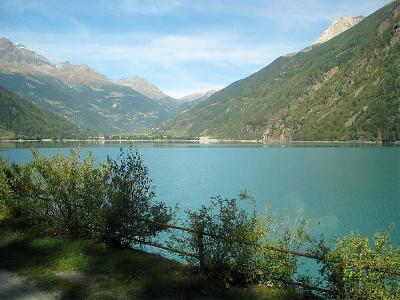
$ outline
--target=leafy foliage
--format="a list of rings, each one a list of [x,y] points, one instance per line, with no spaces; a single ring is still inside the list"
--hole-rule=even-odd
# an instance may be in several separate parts
[[[148,170],[137,151],[132,151],[131,147],[126,153],[122,148],[117,162],[108,157],[109,175],[110,180],[108,192],[109,200],[105,206],[105,222],[106,240],[122,242],[129,245],[137,239],[144,240],[148,239],[156,235],[163,228],[154,224],[157,223],[168,223],[172,218],[173,214],[171,209],[167,208],[163,202],[155,202],[154,199],[155,194],[148,175]]]
[[[3,209],[16,216],[23,216],[28,219],[31,224],[45,224],[47,229],[52,232],[77,237],[88,237],[101,239],[118,244],[124,243],[131,244],[134,238],[146,239],[156,235],[162,228],[147,221],[162,222],[168,222],[172,217],[172,211],[161,202],[153,202],[154,193],[151,188],[147,170],[137,152],[130,149],[125,153],[121,150],[120,162],[109,159],[106,163],[97,164],[89,151],[83,159],[80,149],[71,150],[67,157],[60,153],[52,157],[41,156],[37,151],[33,149],[33,162],[23,165],[10,165],[4,161],[0,162],[0,175],[1,197]]]
[[[399,299],[400,295],[400,275],[393,275],[400,270],[400,249],[393,247],[390,243],[390,229],[385,234],[377,233],[376,232],[372,247],[368,238],[357,235],[347,236],[342,239],[336,239],[333,249],[323,247],[323,267],[320,271],[329,284],[329,287],[338,294],[340,299]]]
[[[184,237],[176,238],[181,248],[188,249],[197,255],[198,259],[189,259],[190,263],[199,264],[200,268],[226,285],[234,285],[263,284],[280,286],[286,282],[291,282],[297,270],[297,262],[295,257],[286,253],[279,253],[261,245],[266,243],[271,246],[300,248],[306,239],[307,235],[305,228],[307,222],[303,220],[292,226],[284,222],[282,218],[276,218],[272,216],[266,217],[263,221],[257,214],[254,203],[254,199],[248,195],[242,193],[240,198],[252,201],[252,212],[249,216],[247,211],[239,207],[236,199],[224,199],[219,196],[213,198],[209,207],[204,206],[196,211],[188,211],[188,227],[195,232],[188,238]]]
[[[14,210],[10,208],[13,200],[14,202],[15,196],[10,186],[10,181],[7,175],[10,171],[10,167],[7,162],[2,159],[0,159],[0,171],[1,169],[0,176],[0,210],[4,211],[5,210]],[[11,211],[8,212],[12,215],[14,215],[15,214]]]
[[[46,157],[40,156],[36,150],[33,151],[33,162],[31,163],[32,179],[36,187],[35,202],[37,206],[36,213],[36,218],[52,227],[55,232],[62,232],[74,236],[94,236],[102,227],[102,208],[108,200],[105,193],[107,189],[107,184],[109,171],[107,165],[101,164],[96,168],[94,166],[94,160],[89,151],[81,162],[81,149],[76,150],[71,150],[67,157],[60,153],[52,157]]]
[[[31,169],[29,165],[8,164],[7,162],[1,159],[0,162],[0,208],[9,214],[14,217],[24,217],[29,218],[34,210],[32,206],[34,202],[36,187],[31,178]],[[34,218],[30,219],[34,221]]]

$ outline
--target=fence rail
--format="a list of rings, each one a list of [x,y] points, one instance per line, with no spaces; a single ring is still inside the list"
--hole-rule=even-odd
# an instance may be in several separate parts
[[[269,250],[292,255],[300,257],[303,257],[315,260],[318,262],[324,261],[323,257],[306,253],[291,250],[277,247],[265,244],[255,244],[250,242],[246,240],[236,241],[236,242],[258,247],[261,247]],[[195,258],[199,260],[200,264],[200,269],[202,269],[203,259],[201,255],[197,255],[189,252],[163,245],[159,243],[150,241],[146,241],[138,239],[134,239],[134,242],[165,250],[174,253],[184,256]],[[204,236],[211,237],[217,239],[222,239],[223,237],[219,235],[215,234],[192,229],[181,226],[156,222],[145,220],[144,221],[164,228],[173,229],[197,235],[200,239]],[[302,287],[303,289],[316,291],[332,295],[338,294],[332,290],[316,286],[311,285],[307,283],[294,281],[289,281],[277,278],[274,278],[279,281],[285,284],[289,285]],[[365,268],[371,271],[383,273],[394,276],[400,276],[400,272],[395,272],[384,270],[377,268]]]
[[[269,250],[289,254],[294,255],[300,257],[304,257],[316,260],[316,261],[320,262],[324,261],[324,258],[319,256],[293,250],[281,248],[265,244],[255,244],[250,242],[246,240],[237,241],[236,242],[245,244],[253,246],[261,247]],[[145,221],[154,224],[161,227],[167,228],[174,229],[195,234],[207,236],[218,239],[222,239],[223,237],[216,234],[209,233],[191,229],[180,226],[168,224],[157,222]],[[400,276],[400,271],[398,272],[389,271],[374,267],[374,268],[369,267],[369,271],[384,273],[390,275],[396,276]]]
[[[322,258],[317,256],[306,253],[299,252],[287,249],[285,249],[269,245],[263,244],[261,245],[257,244],[259,245],[255,245],[256,246],[260,246],[266,249],[278,252],[295,255],[296,256],[305,257],[320,261],[322,260]],[[175,229],[191,233],[207,236],[218,239],[222,239],[223,237],[216,234],[209,233],[195,230],[179,226],[162,223],[156,222],[154,222],[146,221],[152,223],[161,227],[169,228],[171,229]],[[236,242],[254,246],[254,244],[248,241],[244,240]]]
[[[133,239],[133,241],[142,244],[157,248],[164,250],[182,255],[194,258],[199,259],[199,256],[195,255],[195,254],[180,250],[170,247],[154,242],[146,241],[138,239]],[[336,295],[336,292],[332,291],[332,290],[316,286],[311,285],[306,283],[295,281],[289,281],[278,278],[274,279],[280,281],[283,283],[287,285],[298,286],[303,288],[303,289],[316,291],[317,292],[321,292],[326,294],[335,295]]]

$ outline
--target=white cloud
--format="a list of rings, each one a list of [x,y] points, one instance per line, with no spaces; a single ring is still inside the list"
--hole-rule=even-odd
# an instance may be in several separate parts
[[[293,43],[275,43],[245,44],[239,36],[228,32],[208,33],[198,33],[186,35],[168,35],[155,37],[141,33],[128,33],[117,35],[98,34],[87,32],[80,35],[63,35],[61,39],[54,35],[35,36],[34,40],[22,33],[15,41],[25,43],[25,39],[29,41],[26,46],[46,56],[53,62],[68,60],[74,63],[86,63],[104,72],[106,76],[116,79],[120,77],[138,75],[144,77],[158,85],[170,95],[176,97],[212,89],[220,89],[233,81],[244,77],[266,65],[279,56],[300,49],[304,46]],[[200,68],[204,66],[207,70],[203,72],[197,72],[195,68]],[[110,73],[110,68],[115,68],[115,72]]]
[[[30,35],[19,32],[14,32],[11,37],[17,42],[23,43],[27,40],[27,46],[47,56],[54,61],[61,60],[70,60],[77,57],[100,60],[151,63],[157,63],[161,65],[168,66],[184,63],[201,62],[219,65],[230,65],[235,66],[264,64],[279,56],[291,51],[300,50],[303,44],[291,43],[271,43],[245,44],[239,36],[228,32],[211,33],[199,33],[184,35],[169,35],[154,37],[141,33],[109,34],[87,33],[79,35],[73,34],[64,34],[61,39],[58,35],[46,34],[36,34],[33,40]]]
[[[95,52],[97,56],[109,59],[132,61],[140,61],[156,63],[169,66],[181,63],[198,62],[212,63],[218,65],[228,64],[233,66],[265,63],[276,57],[289,51],[294,51],[295,45],[279,43],[275,44],[245,45],[235,38],[218,37],[213,35],[191,35],[181,36],[171,35],[163,37],[156,38],[147,43],[136,45],[112,45],[108,46],[102,45],[88,47],[79,51]]]

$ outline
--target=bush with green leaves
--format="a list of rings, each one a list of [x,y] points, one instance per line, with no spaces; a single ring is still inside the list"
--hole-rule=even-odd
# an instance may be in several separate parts
[[[108,185],[109,167],[102,163],[96,166],[94,159],[88,150],[86,156],[82,157],[80,148],[74,150],[72,148],[67,156],[59,153],[51,157],[40,156],[37,150],[32,150],[33,160],[30,164],[32,171],[32,181],[36,187],[36,199],[35,212],[38,219],[45,223],[56,232],[68,234],[74,236],[88,237],[95,236],[102,226],[102,209],[107,201],[106,192]]]
[[[269,214],[267,211],[263,217],[264,238],[259,242],[266,247],[262,247],[263,257],[266,262],[264,268],[264,272],[266,276],[265,282],[269,283],[270,285],[281,286],[286,283],[290,283],[297,279],[299,267],[303,265],[304,261],[299,260],[297,256],[274,250],[275,249],[288,249],[295,252],[305,252],[311,239],[310,230],[311,219],[303,217],[300,210],[294,214],[287,212],[280,214]]]
[[[11,164],[4,160],[0,159],[0,209],[13,217],[25,217],[26,219],[31,218],[31,222],[35,220],[33,213],[35,210],[33,207],[35,203],[35,196],[36,186],[32,181],[31,177],[32,171],[30,165],[25,165]]]
[[[157,225],[157,223],[168,223],[173,217],[173,211],[166,206],[164,202],[154,201],[155,193],[149,177],[149,172],[140,155],[137,151],[130,147],[126,150],[121,148],[120,153],[116,161],[108,157],[107,164],[109,172],[109,179],[107,193],[108,200],[104,207],[104,219],[103,238],[112,243],[120,243],[129,245],[138,241],[148,240],[158,235],[159,232],[165,229],[164,227]]]
[[[10,187],[8,175],[10,170],[10,166],[6,160],[0,159],[0,209],[1,211],[5,211],[9,209],[10,205],[10,201],[12,201],[14,195]]]
[[[270,246],[300,248],[306,239],[306,221],[302,220],[291,226],[285,224],[284,219],[271,216],[264,218],[259,217],[252,197],[242,193],[239,199],[252,201],[252,213],[248,213],[247,209],[240,208],[236,199],[224,199],[219,196],[212,198],[210,207],[202,206],[199,210],[187,212],[188,217],[187,226],[195,232],[188,237],[174,237],[180,248],[184,248],[195,254],[198,258],[189,258],[188,261],[199,266],[206,273],[222,282],[227,286],[232,285],[265,284],[278,286],[291,281],[297,269],[297,260],[290,254],[277,252],[262,246],[266,244]]]
[[[341,239],[337,238],[331,249],[325,246],[320,249],[323,257],[321,274],[325,279],[329,288],[337,294],[339,299],[400,299],[400,249],[392,246],[390,242],[390,229],[383,234],[377,231],[372,242],[366,237],[361,236],[357,234],[347,236]]]
[[[89,150],[84,157],[80,148],[71,150],[67,156],[60,153],[50,157],[41,156],[37,150],[32,150],[33,157],[32,162],[25,164],[9,164],[5,161],[0,161],[0,195],[2,209],[17,217],[22,216],[30,219],[31,224],[45,224],[48,231],[69,235],[73,237],[83,237],[98,238],[117,245],[124,244],[130,245],[136,240],[147,240],[157,235],[164,228],[155,223],[168,223],[173,218],[173,211],[162,202],[156,202],[154,198],[155,194],[149,178],[147,168],[138,152],[130,148],[126,151],[122,149],[117,161],[110,158],[97,164]]]

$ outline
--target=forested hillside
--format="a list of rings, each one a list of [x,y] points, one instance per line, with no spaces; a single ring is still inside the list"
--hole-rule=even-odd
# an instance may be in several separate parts
[[[371,15],[350,29],[325,43],[313,46],[293,55],[282,56],[260,71],[221,90],[194,108],[182,113],[166,126],[165,131],[184,135],[201,136],[208,135],[221,138],[262,139],[267,142],[274,141],[307,140],[358,140],[387,141],[400,140],[400,1],[394,1]]]
[[[53,114],[41,110],[34,105],[18,95],[0,87],[0,138],[63,138],[84,137],[86,133],[85,130],[82,130],[65,120]]]

